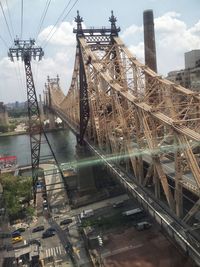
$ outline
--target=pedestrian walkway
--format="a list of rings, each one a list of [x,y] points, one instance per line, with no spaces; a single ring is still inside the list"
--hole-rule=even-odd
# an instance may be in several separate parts
[[[57,247],[53,247],[46,249],[42,252],[40,253],[43,254],[41,258],[47,258],[52,257],[56,258],[60,256],[61,255],[65,254],[65,252],[62,246],[55,246]]]

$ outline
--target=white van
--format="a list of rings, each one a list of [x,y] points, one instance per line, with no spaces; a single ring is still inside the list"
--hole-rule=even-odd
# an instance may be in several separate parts
[[[87,209],[89,210],[83,210],[80,215],[80,217],[81,219],[86,218],[88,218],[94,215],[94,211],[91,209]]]

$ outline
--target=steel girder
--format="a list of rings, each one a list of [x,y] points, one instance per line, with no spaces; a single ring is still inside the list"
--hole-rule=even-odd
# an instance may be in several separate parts
[[[83,66],[86,77],[88,89],[88,97],[90,112],[90,117],[86,131],[88,140],[94,142],[101,148],[107,151],[109,157],[118,164],[122,164],[126,169],[131,168],[135,177],[142,186],[153,186],[156,198],[160,198],[162,189],[169,207],[180,217],[184,215],[187,222],[199,208],[198,202],[186,216],[182,204],[183,194],[183,187],[193,192],[199,199],[200,177],[199,163],[200,159],[200,113],[199,108],[200,96],[196,93],[173,83],[163,78],[141,63],[130,53],[119,37],[113,37],[112,42],[99,46],[89,42],[84,36],[79,36],[80,49],[77,53],[71,86],[66,97],[54,107],[65,113],[71,123],[78,129],[80,125],[79,108],[79,62],[78,52],[81,51]],[[148,163],[149,169],[144,172],[143,162]],[[171,190],[170,179],[174,185]]]

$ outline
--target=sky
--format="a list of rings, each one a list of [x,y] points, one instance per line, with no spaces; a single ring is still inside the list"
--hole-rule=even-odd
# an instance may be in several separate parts
[[[65,94],[70,86],[75,56],[76,40],[73,29],[76,25],[73,21],[78,9],[83,18],[85,27],[93,26],[98,27],[110,25],[108,20],[112,9],[117,19],[117,24],[122,29],[119,35],[130,50],[141,62],[144,62],[143,21],[143,11],[147,9],[153,9],[154,15],[155,32],[158,72],[161,75],[166,76],[169,71],[176,70],[184,68],[184,53],[194,49],[200,49],[200,0],[101,0],[14,0],[0,0],[0,91],[0,102],[8,103],[17,101],[21,102],[26,100],[26,82],[23,63],[21,61],[11,62],[7,55],[8,50],[13,44],[13,40],[16,36],[23,39],[35,38],[37,45],[42,47],[44,51],[44,58],[39,62],[32,61],[32,67],[37,94],[42,94],[48,74],[52,78],[59,74],[61,87]],[[46,15],[42,24],[40,23],[45,7],[50,2]],[[23,2],[23,16],[21,16],[22,4]],[[7,23],[9,27],[8,31]]]

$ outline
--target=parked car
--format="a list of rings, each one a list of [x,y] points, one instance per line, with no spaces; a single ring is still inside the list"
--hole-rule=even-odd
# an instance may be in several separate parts
[[[15,237],[21,236],[21,232],[17,230],[15,231],[13,231],[11,235],[12,235],[13,239]]]
[[[71,243],[69,242],[67,242],[65,246],[65,250],[69,253],[72,253],[73,251],[73,247]]]
[[[23,238],[20,236],[16,236],[18,237],[14,237],[13,236],[12,241],[13,244],[23,241]]]
[[[117,202],[112,205],[114,209],[115,208],[118,208],[123,207],[125,203],[123,202],[125,201],[121,201]]]
[[[136,229],[139,231],[146,230],[144,229],[149,229],[152,225],[152,224],[146,221],[142,221],[142,222],[136,224]]]
[[[66,219],[65,219],[60,222],[60,225],[65,225],[73,222],[74,221],[70,218]]]
[[[25,232],[26,228],[22,227],[17,229],[16,230],[16,231],[23,232]]]
[[[41,242],[40,241],[36,239],[33,239],[29,241],[30,246],[31,244],[35,244],[39,246],[41,246]]]
[[[43,231],[44,230],[44,226],[39,226],[35,228],[32,230],[33,234],[34,232]]]
[[[42,238],[46,238],[54,236],[56,234],[52,231],[46,231],[42,234]]]
[[[46,230],[46,232],[50,231],[48,232],[56,232],[56,229],[54,227],[50,227]]]

